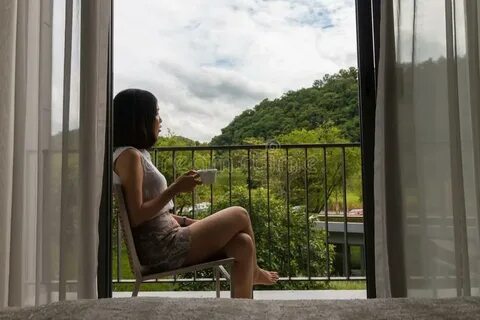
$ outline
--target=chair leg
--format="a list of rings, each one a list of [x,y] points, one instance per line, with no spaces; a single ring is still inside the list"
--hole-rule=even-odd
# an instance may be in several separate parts
[[[218,267],[220,271],[226,279],[230,280],[230,275],[228,271],[221,265],[219,266]]]
[[[214,271],[216,284],[216,298],[220,298],[220,274],[219,269],[218,267],[214,267]]]
[[[233,281],[231,275],[229,279],[230,285],[230,298],[234,298],[234,286]]]
[[[139,279],[137,279],[134,285],[134,288],[132,293],[132,297],[136,297],[138,296],[139,288],[140,290],[141,280]]]

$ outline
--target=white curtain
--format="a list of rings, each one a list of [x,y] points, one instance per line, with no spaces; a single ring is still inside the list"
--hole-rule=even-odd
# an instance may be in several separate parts
[[[0,262],[0,307],[13,306],[36,305],[58,300],[96,297],[97,248],[98,244],[98,212],[101,192],[106,114],[108,49],[111,7],[109,0],[1,0],[0,5]]]
[[[479,34],[480,3],[476,0],[398,0],[381,2],[381,24],[375,144],[375,241],[377,297],[445,297],[479,295],[480,273],[479,217],[480,213],[480,100]]]

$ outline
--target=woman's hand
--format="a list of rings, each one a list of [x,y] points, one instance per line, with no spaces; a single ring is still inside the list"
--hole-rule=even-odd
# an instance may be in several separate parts
[[[198,219],[196,219],[186,218],[185,221],[185,226],[188,226],[198,221]]]
[[[186,173],[178,177],[175,181],[171,186],[175,192],[176,193],[185,193],[192,192],[198,184],[201,184],[200,176],[199,175],[196,171],[192,170],[191,170]]]
[[[172,215],[172,216],[181,227],[185,227],[190,225],[198,221],[197,219],[192,219],[185,216],[181,216],[173,214]]]

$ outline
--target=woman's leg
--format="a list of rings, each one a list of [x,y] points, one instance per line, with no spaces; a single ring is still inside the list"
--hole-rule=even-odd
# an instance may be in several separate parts
[[[254,249],[253,242],[250,236],[244,232],[248,226],[248,217],[244,209],[240,207],[232,207],[220,211],[189,226],[191,237],[191,246],[184,265],[200,263],[219,253],[224,253],[236,259],[232,268],[232,279],[234,287],[234,291],[233,296],[237,298],[251,298],[254,271],[253,267]]]
[[[253,266],[254,273],[253,274],[253,285],[258,284],[269,285],[273,284],[277,282],[279,277],[277,272],[273,272],[267,271],[259,267],[257,263],[256,246],[255,239],[250,217],[248,213],[244,208],[240,207],[248,218],[248,226],[245,231],[251,238],[253,242],[254,251]]]
[[[191,248],[186,260],[186,264],[193,264],[201,262],[220,252],[225,252],[226,246],[235,235],[239,233],[245,233],[249,235],[252,241],[253,247],[253,257],[252,261],[253,275],[253,284],[274,284],[278,279],[278,274],[275,272],[269,272],[262,269],[257,266],[255,244],[253,231],[248,213],[243,207],[230,207],[196,222],[189,226],[191,233]]]
[[[252,261],[254,253],[254,248],[252,238],[247,234],[242,232],[234,236],[230,242],[225,246],[224,251],[227,256],[235,258],[232,268],[231,273],[233,289],[233,297],[238,298],[252,298],[253,278],[253,274],[254,270]]]
[[[248,234],[249,218],[244,209],[240,207],[231,207],[213,214],[188,226],[191,234],[191,247],[186,259],[186,264],[194,264],[202,262],[215,255],[222,252],[225,247],[230,240],[239,233],[243,232]]]

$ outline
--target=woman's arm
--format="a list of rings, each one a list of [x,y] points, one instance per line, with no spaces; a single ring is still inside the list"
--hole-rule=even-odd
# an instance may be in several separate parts
[[[115,170],[121,179],[125,200],[132,226],[137,226],[144,222],[149,220],[156,216],[160,210],[166,206],[171,199],[177,194],[183,192],[188,192],[194,189],[198,182],[197,176],[193,170],[181,176],[164,191],[156,197],[148,201],[143,202],[143,166],[141,156],[139,152],[133,149],[127,149],[120,155],[115,163]]]

